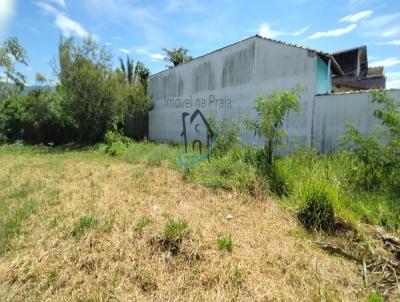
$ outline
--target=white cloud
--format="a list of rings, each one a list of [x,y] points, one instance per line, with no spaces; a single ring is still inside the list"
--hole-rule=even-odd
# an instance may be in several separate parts
[[[275,38],[278,36],[285,34],[285,33],[280,31],[276,31],[271,28],[269,24],[265,23],[264,23],[260,25],[258,32],[259,35],[266,38]]]
[[[395,88],[400,88],[400,72],[387,72],[389,73],[385,73],[385,75],[387,78],[387,80],[386,87],[390,89]]]
[[[372,67],[380,66],[389,67],[395,66],[400,64],[400,59],[396,57],[391,57],[377,61],[373,61],[370,65]]]
[[[141,55],[148,57],[151,61],[160,61],[164,60],[165,56],[159,53],[153,53],[144,48],[140,48],[136,49],[136,52]]]
[[[259,28],[258,31],[258,35],[262,36],[262,37],[274,39],[278,37],[279,36],[285,35],[288,36],[298,36],[309,30],[309,27],[306,27],[298,31],[294,32],[287,32],[274,30],[268,23],[262,23]]]
[[[167,4],[166,12],[169,13],[175,12],[183,9],[186,11],[196,12],[200,12],[204,10],[197,0],[169,0]]]
[[[372,18],[367,21],[365,21],[363,25],[367,28],[371,28],[376,29],[381,28],[385,26],[394,21],[400,17],[400,12],[395,13],[383,15]]]
[[[75,35],[81,38],[85,38],[89,36],[89,32],[86,31],[82,25],[66,16],[63,14],[58,14],[56,17],[55,23],[58,28],[62,31],[63,35],[67,36],[68,37]]]
[[[131,52],[131,51],[125,48],[119,48],[118,50],[121,52],[128,54],[132,53]]]
[[[37,1],[35,2],[34,2],[41,10],[44,13],[50,15],[56,15],[60,13],[58,10],[49,4],[43,2]]]
[[[393,40],[388,42],[385,44],[392,45],[400,46],[400,40]]]
[[[81,38],[87,38],[90,34],[81,24],[65,15],[65,14],[49,4],[42,2],[38,1],[34,2],[41,10],[43,13],[54,16],[55,18],[54,24],[61,30],[62,34],[68,37],[73,36],[77,36]],[[93,39],[98,40],[98,36],[92,35]],[[63,0],[62,2],[65,4]],[[61,1],[56,1],[59,2]]]
[[[48,0],[51,2],[57,5],[59,5],[59,6],[64,8],[66,5],[65,0]]]
[[[383,33],[382,36],[386,38],[387,37],[393,37],[399,35],[400,35],[400,28],[395,28],[397,29],[392,29]]]
[[[308,30],[309,30],[310,27],[308,26],[298,31],[293,33],[292,35],[294,36],[298,36],[302,34]]]
[[[339,21],[342,22],[346,22],[355,23],[362,19],[363,19],[367,18],[373,14],[373,11],[371,10],[366,10],[368,11],[363,11],[358,13],[349,15],[344,17]]]
[[[16,1],[14,0],[0,0],[0,35],[2,35],[7,29],[10,22],[14,16],[15,14],[15,5]]]
[[[349,33],[356,29],[357,25],[356,24],[352,24],[348,26],[347,27],[333,30],[331,30],[324,32],[317,32],[310,36],[309,37],[310,40],[317,39],[323,37],[336,37],[344,35]]]

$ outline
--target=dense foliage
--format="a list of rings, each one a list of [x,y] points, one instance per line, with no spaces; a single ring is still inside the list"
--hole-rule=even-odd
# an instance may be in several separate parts
[[[368,135],[362,133],[352,125],[347,126],[348,129],[344,137],[344,146],[353,153],[358,163],[357,167],[351,173],[350,178],[354,180],[356,184],[369,191],[386,189],[398,195],[400,194],[400,102],[392,99],[383,91],[372,91],[372,102],[378,105],[373,114],[380,121],[382,126],[377,128],[374,133]]]
[[[44,143],[64,144],[69,142],[90,143],[95,143],[103,139],[105,132],[122,128],[125,116],[148,112],[149,106],[149,99],[147,95],[147,83],[150,71],[139,61],[134,69],[133,59],[127,59],[127,67],[121,62],[121,68],[114,71],[111,65],[111,55],[89,37],[83,41],[82,45],[77,44],[73,39],[61,40],[59,44],[58,63],[56,70],[58,77],[58,84],[53,88],[40,86],[24,96],[19,93],[9,93],[0,108],[0,140],[9,142],[20,140],[33,144]],[[14,50],[15,58],[24,63],[25,53],[22,48],[15,51],[15,47],[8,46],[3,48],[9,52]],[[46,77],[37,73],[36,82],[41,85],[46,84]],[[19,82],[18,73],[14,78],[16,88]],[[7,74],[12,74],[12,67],[6,67],[10,70]],[[13,45],[18,42],[12,40]]]

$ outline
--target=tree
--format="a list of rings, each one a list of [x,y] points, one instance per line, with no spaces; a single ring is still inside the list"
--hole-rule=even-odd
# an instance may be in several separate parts
[[[142,62],[138,61],[136,65],[134,74],[135,76],[135,81],[136,83],[140,83],[143,87],[144,91],[147,92],[148,80],[150,75],[150,71]]]
[[[166,65],[167,68],[171,68],[190,61],[194,58],[188,55],[189,50],[182,47],[181,47],[177,49],[175,48],[171,50],[170,50],[166,48],[161,49],[166,53],[166,56],[164,60],[168,62],[173,64]]]
[[[126,65],[121,57],[120,59],[119,57],[120,64],[120,68],[123,73],[125,82],[129,84],[131,84],[134,80],[134,64],[133,59],[128,56],[126,58]]]
[[[110,62],[111,56],[108,52],[101,48],[90,38],[85,39],[82,46],[78,45],[71,39],[65,41],[61,39],[59,47],[59,66],[60,90],[64,98],[63,106],[67,114],[71,116],[76,124],[80,141],[86,143],[94,143],[100,140],[108,130],[114,130],[123,120],[125,107],[123,96],[124,85],[122,85],[118,74],[112,70]]]
[[[26,79],[24,75],[17,71],[16,72],[15,63],[19,63],[25,65],[27,65],[28,58],[26,52],[15,37],[9,37],[0,47],[0,105],[5,102],[5,100],[14,94],[22,91],[25,87]]]
[[[40,73],[36,73],[35,78],[37,84],[42,86],[42,85],[46,84],[47,80],[46,76]]]
[[[257,112],[259,116],[259,121],[252,121],[245,117],[245,123],[248,129],[254,130],[256,134],[265,139],[265,145],[264,149],[268,164],[272,167],[274,153],[277,147],[284,147],[283,138],[287,136],[287,131],[283,127],[284,118],[291,110],[298,112],[300,108],[298,101],[298,93],[302,90],[300,86],[296,87],[298,88],[287,91],[280,91],[275,93],[268,97],[257,97],[254,104],[254,108]]]

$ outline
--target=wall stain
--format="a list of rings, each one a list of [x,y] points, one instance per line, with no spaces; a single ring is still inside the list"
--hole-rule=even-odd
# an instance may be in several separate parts
[[[214,72],[213,72],[211,64],[209,61],[206,61],[193,68],[193,79],[192,83],[193,91],[196,92],[204,91],[209,90],[214,90],[216,87]]]
[[[230,54],[224,56],[222,77],[221,84],[222,88],[242,85],[248,83],[252,80],[252,72],[254,67],[255,57],[255,41],[252,41],[249,46],[245,48]]]

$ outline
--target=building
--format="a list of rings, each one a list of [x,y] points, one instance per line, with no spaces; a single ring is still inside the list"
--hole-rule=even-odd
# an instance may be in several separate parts
[[[217,119],[241,119],[244,115],[257,120],[257,115],[252,106],[257,96],[267,96],[275,91],[292,89],[300,83],[304,90],[299,99],[302,110],[298,113],[290,113],[285,121],[289,141],[309,145],[322,152],[328,152],[337,149],[339,133],[352,118],[347,116],[351,110],[357,110],[357,114],[362,114],[366,110],[365,117],[358,117],[358,123],[364,118],[368,127],[372,118],[367,105],[369,98],[368,92],[357,95],[363,99],[360,104],[365,104],[364,109],[352,107],[351,101],[342,108],[345,115],[335,118],[342,123],[343,128],[326,124],[325,109],[326,96],[336,92],[386,87],[382,69],[368,69],[367,50],[366,46],[331,54],[258,36],[254,36],[194,59],[189,62],[151,76],[149,92],[155,107],[149,114],[149,138],[158,141],[182,142],[182,125],[185,124],[184,116],[188,116],[197,110],[201,111],[204,116],[213,116]],[[246,142],[259,145],[263,142],[248,131],[244,131],[242,135]],[[345,93],[336,97],[342,99],[349,98]],[[197,135],[194,130],[186,135],[195,137]],[[331,128],[337,130],[328,137],[327,136]]]

